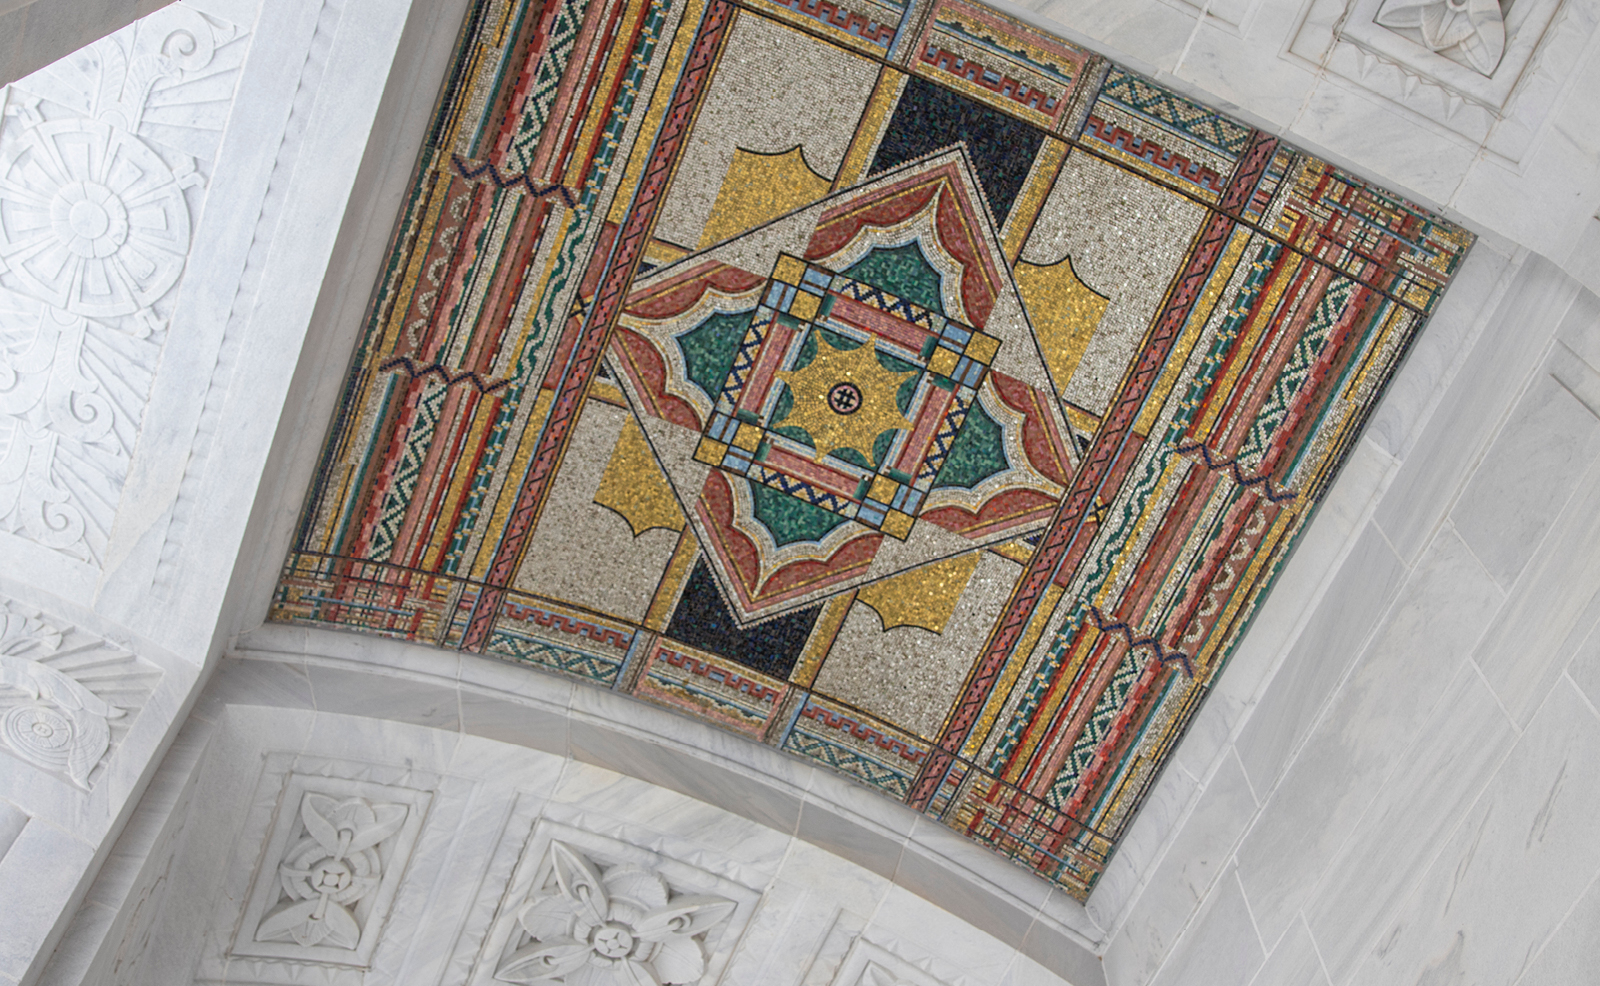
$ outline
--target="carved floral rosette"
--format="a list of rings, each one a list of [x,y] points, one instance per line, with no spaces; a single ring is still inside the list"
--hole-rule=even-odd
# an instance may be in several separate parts
[[[357,797],[340,801],[323,794],[306,793],[299,809],[306,834],[296,841],[278,867],[284,901],[264,918],[254,935],[258,941],[292,941],[302,946],[324,945],[354,950],[360,942],[362,927],[355,912],[356,906],[375,892],[384,873],[379,844],[399,832],[409,813],[407,805],[376,802]]]
[[[495,980],[516,984],[561,983],[570,986],[670,986],[699,982],[708,967],[704,936],[732,916],[737,902],[713,894],[676,894],[661,875],[636,864],[625,863],[603,868],[579,850],[563,842],[551,841],[548,852],[551,874],[543,890],[518,908],[517,919],[525,940],[495,971]]]
[[[91,787],[94,774],[133,718],[129,713],[141,706],[160,674],[127,651],[83,631],[59,625],[16,602],[0,597],[0,748],[33,767],[55,775],[86,791]],[[109,702],[96,691],[117,694],[119,705]]]
[[[1505,51],[1506,33],[1500,0],[1385,0],[1375,19],[1378,24],[1388,28],[1415,31],[1429,50],[1444,53],[1458,51],[1467,64],[1484,76],[1492,76]]]

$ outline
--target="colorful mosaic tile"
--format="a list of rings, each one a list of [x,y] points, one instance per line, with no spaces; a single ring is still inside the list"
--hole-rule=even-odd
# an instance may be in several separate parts
[[[1102,58],[969,0],[474,0],[272,610],[280,621],[374,633],[527,665],[689,714],[852,778],[935,818],[1085,899],[1473,240],[1428,211]]]

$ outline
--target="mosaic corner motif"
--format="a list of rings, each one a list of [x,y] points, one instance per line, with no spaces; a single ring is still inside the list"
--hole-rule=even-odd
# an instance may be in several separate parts
[[[1085,899],[1261,601],[1394,371],[1473,242],[1471,235],[1397,196],[1075,46],[969,0],[477,0],[471,7],[272,612],[272,619],[391,636],[574,677],[719,726],[846,776],[931,816]],[[780,86],[756,70],[781,52]]]

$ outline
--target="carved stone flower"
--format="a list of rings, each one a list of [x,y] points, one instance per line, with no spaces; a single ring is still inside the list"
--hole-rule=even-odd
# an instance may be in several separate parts
[[[381,841],[398,831],[407,817],[408,807],[396,804],[372,804],[358,797],[340,802],[326,795],[307,793],[301,803],[301,815],[307,834],[290,848],[279,868],[280,885],[291,901],[268,914],[255,933],[257,941],[293,941],[304,947],[320,945],[354,949],[360,943],[361,925],[350,908],[376,889],[381,879],[382,860],[377,848]]]
[[[62,645],[61,630],[0,603],[0,689],[14,689],[26,695],[28,702],[12,706],[0,716],[0,741],[21,759],[48,770],[65,773],[78,786],[88,788],[88,777],[110,746],[109,719],[122,717],[123,710],[107,704],[86,686],[42,661]]]
[[[1456,48],[1474,69],[1486,76],[1491,75],[1500,62],[1505,46],[1505,33],[1500,0],[1385,0],[1376,17],[1376,22],[1384,27],[1415,30],[1420,33],[1423,43],[1431,50],[1444,53]]]
[[[559,892],[535,898],[517,913],[520,925],[534,940],[511,955],[495,973],[501,981],[526,984],[560,982],[570,986],[665,986],[695,983],[706,971],[706,954],[699,936],[732,914],[735,902],[712,895],[672,895],[660,876],[634,865],[613,866],[602,876],[594,864],[570,847],[554,841],[550,852]]]
[[[102,319],[130,315],[153,304],[170,290],[182,272],[189,246],[190,217],[183,189],[202,180],[187,162],[178,174],[163,158],[133,134],[99,120],[79,119],[46,120],[25,104],[8,110],[22,124],[0,150],[0,267],[14,289],[76,315]]]

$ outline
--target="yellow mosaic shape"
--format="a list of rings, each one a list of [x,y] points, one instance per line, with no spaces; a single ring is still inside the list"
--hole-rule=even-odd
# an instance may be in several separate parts
[[[790,306],[789,313],[803,321],[810,321],[814,319],[820,307],[821,298],[808,292],[800,291],[796,296]]]
[[[873,441],[886,429],[911,429],[912,423],[903,416],[896,403],[897,390],[911,372],[894,372],[881,365],[872,346],[864,344],[853,350],[837,350],[819,336],[816,357],[804,368],[775,374],[795,393],[793,407],[782,423],[805,429],[815,444],[817,460],[839,448],[852,448],[871,458]],[[843,384],[853,385],[859,396],[859,406],[843,414],[830,405],[830,393]],[[790,257],[779,261],[780,269]]]
[[[980,552],[973,551],[924,566],[865,586],[856,594],[856,600],[868,606],[877,613],[885,631],[900,626],[915,626],[937,633],[942,633],[978,566]]]
[[[937,347],[927,363],[930,371],[938,375],[948,377],[952,375],[959,360],[959,355],[953,351],[942,347]]]
[[[694,456],[696,461],[709,465],[716,466],[720,465],[729,445],[707,438],[702,438],[697,447]]]
[[[966,346],[965,353],[969,358],[986,365],[990,364],[1000,345],[1000,340],[992,336],[976,332]]]
[[[806,162],[801,144],[787,151],[771,155],[736,148],[700,238],[698,250],[729,239],[824,197],[830,189],[830,179],[815,172]]]
[[[880,528],[882,532],[903,541],[908,538],[915,519],[899,510],[889,510]]]
[[[899,485],[893,480],[886,476],[878,475],[872,481],[868,494],[869,498],[885,504],[891,502]]]
[[[774,268],[773,276],[775,280],[794,285],[798,285],[805,274],[806,266],[804,262],[792,256],[781,255]]]
[[[629,523],[635,537],[655,528],[683,531],[686,522],[672,489],[648,445],[637,421],[630,415],[621,430],[594,497],[594,502],[614,511]]]
[[[1029,320],[1040,343],[1040,348],[1058,392],[1064,392],[1108,306],[1110,299],[1092,290],[1077,277],[1068,257],[1054,264],[1039,265],[1023,262],[1016,263],[1014,274]]]
[[[748,423],[740,423],[734,438],[734,445],[746,451],[753,452],[759,447],[762,435],[761,429]]]

